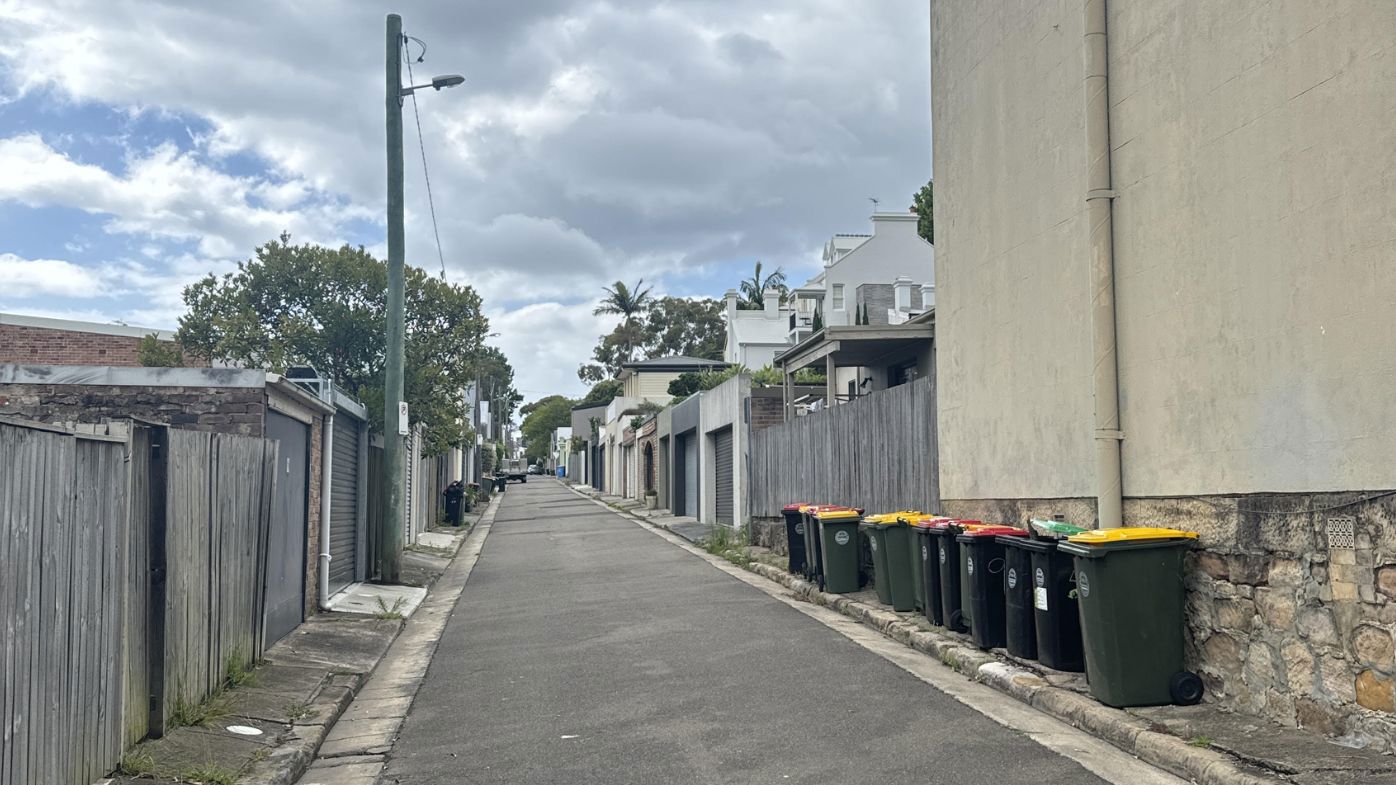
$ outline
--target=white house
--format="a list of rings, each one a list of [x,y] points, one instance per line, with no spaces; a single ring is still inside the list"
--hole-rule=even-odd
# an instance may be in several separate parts
[[[744,310],[739,308],[740,300],[736,289],[728,289],[724,296],[727,336],[724,358],[727,362],[756,370],[772,364],[775,355],[789,348],[793,309],[782,306],[779,289],[768,289],[763,294],[764,309],[758,310]]]

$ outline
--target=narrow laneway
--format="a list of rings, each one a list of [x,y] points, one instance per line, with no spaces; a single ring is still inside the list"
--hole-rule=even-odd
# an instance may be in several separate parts
[[[509,486],[481,556],[448,625],[382,781],[392,783],[556,783],[560,785],[690,783],[832,783],[1022,785],[1102,783],[1081,766],[976,712],[825,626],[551,480]]]

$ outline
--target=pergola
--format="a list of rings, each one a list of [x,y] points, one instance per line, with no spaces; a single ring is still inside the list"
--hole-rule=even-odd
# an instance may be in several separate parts
[[[789,421],[794,403],[792,399],[793,376],[800,370],[811,367],[822,368],[826,375],[825,399],[830,406],[840,399],[837,389],[836,372],[838,368],[888,366],[900,360],[914,360],[924,353],[935,334],[933,309],[899,325],[857,325],[825,327],[776,357],[775,364],[782,371],[785,415]]]

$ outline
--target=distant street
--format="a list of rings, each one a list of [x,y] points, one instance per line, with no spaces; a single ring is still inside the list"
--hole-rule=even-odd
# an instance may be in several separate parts
[[[456,783],[656,784],[661,783],[962,783],[974,785],[1087,785],[1104,782],[1081,766],[978,713],[833,630],[549,480],[537,478],[525,485],[510,485],[480,559],[450,620],[382,781],[416,785]]]

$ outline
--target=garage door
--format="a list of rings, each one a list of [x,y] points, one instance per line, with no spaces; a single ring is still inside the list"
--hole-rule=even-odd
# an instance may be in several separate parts
[[[332,450],[332,483],[330,513],[330,536],[329,551],[331,558],[329,569],[329,586],[331,593],[336,593],[359,578],[359,550],[361,521],[360,488],[360,423],[342,413],[334,418]]]
[[[682,438],[683,446],[683,515],[697,518],[699,509],[699,452],[696,434],[691,434]]]
[[[729,427],[714,433],[715,461],[715,517],[718,524],[733,525],[734,521],[733,484],[733,430]]]
[[[285,636],[302,621],[304,610],[305,549],[306,545],[309,426],[279,413],[269,412],[266,416],[266,438],[279,443],[268,557],[266,620],[265,640],[267,647]]]

